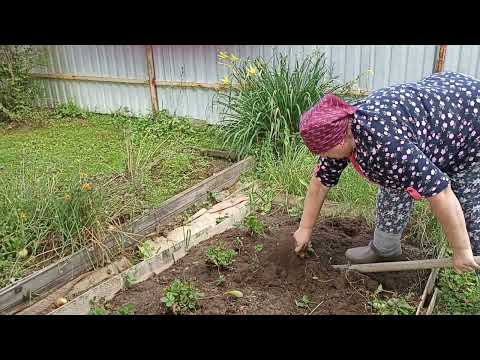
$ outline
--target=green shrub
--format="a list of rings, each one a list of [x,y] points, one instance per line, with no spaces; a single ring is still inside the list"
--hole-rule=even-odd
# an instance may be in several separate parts
[[[219,93],[215,101],[221,115],[221,124],[224,131],[224,142],[240,155],[245,155],[253,152],[255,148],[265,140],[269,138],[276,153],[280,154],[283,149],[283,145],[299,132],[298,125],[301,114],[312,106],[326,93],[333,93],[344,97],[350,93],[355,81],[344,84],[339,84],[328,67],[323,53],[316,52],[293,64],[287,57],[277,52],[269,62],[261,58],[240,60],[222,54],[220,58],[230,69],[230,78],[224,79],[227,89]]]
[[[87,117],[87,112],[79,108],[75,103],[69,102],[67,103],[58,105],[55,109],[54,114],[55,118],[60,119],[67,119],[65,118],[74,119],[86,119]]]
[[[189,119],[176,117],[169,114],[166,110],[162,110],[156,113],[152,113],[145,116],[138,117],[134,117],[124,112],[114,114],[113,119],[120,124],[127,128],[132,132],[134,140],[135,141],[145,138],[162,138],[167,135],[176,134],[182,134],[182,136],[177,139],[180,140],[185,136],[195,134],[195,128]]]
[[[31,46],[19,45],[0,45],[0,121],[11,120],[17,120],[18,113],[26,110],[32,108],[40,92],[40,88],[38,84],[32,77],[32,73],[34,69],[43,65],[43,52]]]

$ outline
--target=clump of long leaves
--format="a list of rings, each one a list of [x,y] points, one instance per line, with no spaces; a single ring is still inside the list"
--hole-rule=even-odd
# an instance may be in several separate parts
[[[242,156],[252,153],[257,147],[267,139],[273,145],[276,152],[280,155],[285,147],[298,132],[298,127],[301,114],[310,108],[322,97],[329,92],[345,98],[351,93],[357,79],[347,83],[341,83],[337,82],[331,67],[327,66],[325,55],[319,51],[314,53],[294,62],[281,53],[276,53],[268,62],[261,58],[242,60],[235,57],[231,58],[222,53],[220,58],[230,70],[230,75],[224,78],[223,82],[226,88],[217,95],[215,103],[219,108],[224,144]]]

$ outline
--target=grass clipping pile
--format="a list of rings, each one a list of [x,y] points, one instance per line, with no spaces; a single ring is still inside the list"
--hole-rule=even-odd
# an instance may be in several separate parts
[[[344,251],[349,247],[366,245],[370,239],[373,231],[363,220],[346,218],[328,218],[321,221],[315,228],[312,240],[312,250],[306,258],[302,259],[295,255],[292,235],[299,223],[287,215],[260,217],[266,229],[255,223],[255,218],[249,218],[254,222],[247,227],[233,229],[212,238],[189,250],[189,254],[164,272],[119,294],[104,306],[111,313],[116,313],[126,306],[130,306],[135,314],[317,314],[372,314],[371,297],[381,284],[384,293],[395,295],[413,294],[415,300],[419,298],[428,274],[424,271],[366,274],[336,271],[329,265],[345,263]],[[422,252],[412,245],[404,244],[404,261],[422,258]],[[233,257],[232,250],[237,254]]]

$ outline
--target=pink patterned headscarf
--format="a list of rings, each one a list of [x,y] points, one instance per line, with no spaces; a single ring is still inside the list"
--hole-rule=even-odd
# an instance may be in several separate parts
[[[300,123],[300,133],[304,142],[311,152],[317,154],[327,151],[340,144],[346,136],[349,120],[357,110],[354,106],[350,105],[338,97],[332,94],[327,94],[322,100],[309,110],[302,115]]]

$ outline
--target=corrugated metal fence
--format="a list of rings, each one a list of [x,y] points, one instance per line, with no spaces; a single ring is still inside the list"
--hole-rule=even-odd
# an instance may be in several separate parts
[[[152,48],[155,74],[158,107],[179,115],[216,122],[218,117],[212,106],[212,100],[219,83],[226,74],[225,68],[217,62],[217,56],[220,51],[232,53],[242,58],[259,56],[269,59],[275,51],[288,54],[290,58],[301,58],[317,49],[326,53],[328,63],[334,65],[334,71],[342,81],[348,81],[371,68],[375,73],[362,78],[359,87],[369,90],[400,83],[419,80],[434,71],[439,45],[301,45],[283,46],[262,45],[240,46],[170,46],[156,45]],[[124,107],[137,114],[150,113],[152,109],[146,51],[148,47],[141,45],[62,45],[45,46],[48,57],[48,66],[40,71],[46,79],[41,81],[45,91],[44,104],[53,105],[58,103],[73,102],[85,109],[103,113],[110,113]],[[479,75],[480,46],[450,45],[446,54],[445,69],[463,72],[475,76]]]

